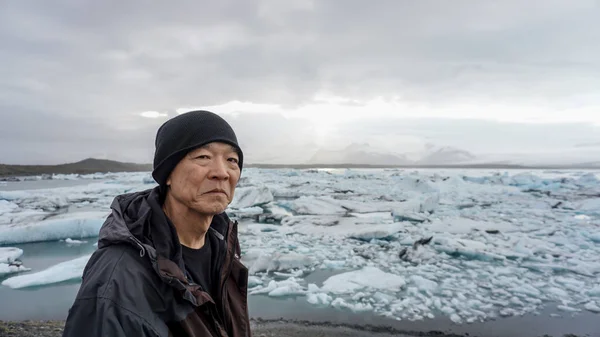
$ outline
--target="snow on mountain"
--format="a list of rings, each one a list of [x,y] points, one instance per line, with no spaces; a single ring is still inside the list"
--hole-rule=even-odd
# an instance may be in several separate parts
[[[373,147],[366,143],[361,144],[353,143],[348,146],[340,150],[328,150],[321,148],[316,152],[308,162],[310,164],[361,164],[384,165],[402,165],[411,164],[411,161],[402,155],[383,151]]]
[[[470,162],[477,159],[477,157],[471,153],[467,151],[453,147],[440,147],[430,146],[421,159],[416,162],[419,164],[428,165],[451,164],[456,164]]]
[[[327,150],[322,148],[317,151],[309,161],[310,164],[361,164],[384,165],[408,165],[412,164],[425,165],[431,165],[454,164],[470,162],[476,159],[476,156],[467,151],[453,147],[440,147],[432,144],[428,144],[422,149],[418,151],[406,152],[392,152],[383,150],[366,143],[360,144],[353,143],[341,150]]]

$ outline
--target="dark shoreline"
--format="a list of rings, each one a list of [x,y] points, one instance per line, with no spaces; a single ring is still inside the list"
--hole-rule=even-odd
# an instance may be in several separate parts
[[[318,337],[323,336],[346,337],[365,337],[369,336],[386,337],[394,336],[405,337],[469,337],[514,336],[494,333],[484,334],[476,331],[470,332],[451,332],[436,330],[401,330],[390,326],[368,325],[328,322],[319,322],[279,319],[269,319],[251,318],[252,335],[264,337]],[[27,320],[23,321],[0,321],[0,336],[5,337],[61,337],[64,326],[64,321],[57,320],[51,321],[38,321]],[[533,332],[529,335],[527,331],[523,331],[517,336],[546,337],[554,336],[575,337],[591,337],[600,336],[600,334],[583,334],[579,335],[567,333],[539,335]]]

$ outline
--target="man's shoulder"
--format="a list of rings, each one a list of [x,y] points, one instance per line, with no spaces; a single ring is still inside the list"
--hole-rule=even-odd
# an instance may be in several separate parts
[[[135,293],[136,292],[143,292],[145,288],[142,284],[157,284],[162,283],[159,277],[154,270],[147,256],[140,256],[139,251],[131,245],[123,244],[106,246],[99,249],[93,253],[84,270],[82,283],[80,291],[80,295],[88,297],[95,296],[111,298],[120,298],[123,292]]]

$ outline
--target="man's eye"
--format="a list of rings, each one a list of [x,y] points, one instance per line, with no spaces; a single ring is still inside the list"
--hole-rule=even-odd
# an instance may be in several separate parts
[[[239,160],[236,158],[229,158],[229,160],[235,163],[239,163]]]
[[[197,158],[195,159],[207,159],[210,157],[206,155],[200,155],[195,157]]]

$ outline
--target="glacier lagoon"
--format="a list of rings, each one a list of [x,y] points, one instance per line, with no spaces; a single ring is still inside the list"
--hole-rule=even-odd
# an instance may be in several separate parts
[[[250,268],[250,311],[254,317],[291,317],[301,319],[330,318],[334,320],[357,318],[366,323],[400,321],[415,327],[453,324],[455,331],[469,325],[512,320],[526,325],[542,320],[546,326],[564,325],[563,320],[583,320],[577,328],[594,329],[600,309],[600,184],[597,171],[494,170],[413,170],[409,169],[333,170],[281,170],[247,169],[244,174],[228,213],[239,220],[244,263]],[[52,181],[6,182],[0,186],[0,279],[0,319],[63,318],[75,295],[86,257],[94,251],[94,237],[108,212],[110,203],[116,194],[154,187],[148,173],[54,176]]]

